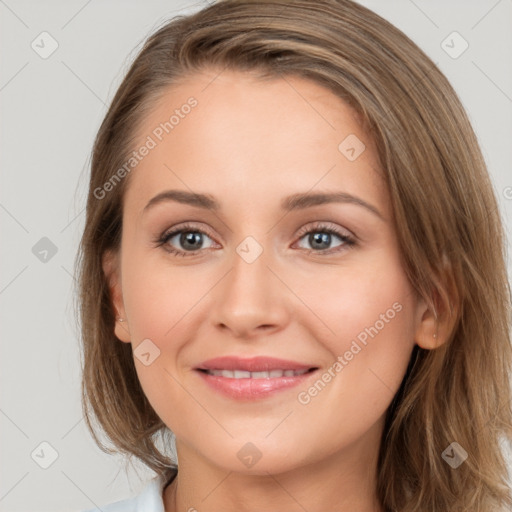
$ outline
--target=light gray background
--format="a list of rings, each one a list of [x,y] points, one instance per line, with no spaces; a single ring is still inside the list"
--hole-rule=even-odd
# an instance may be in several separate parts
[[[102,453],[89,437],[81,415],[78,338],[74,323],[73,300],[73,263],[83,225],[89,158],[94,137],[114,93],[142,41],[163,20],[182,13],[195,11],[206,2],[159,0],[141,2],[85,0],[53,1],[0,0],[2,58],[0,62],[1,140],[1,174],[0,219],[2,234],[0,288],[1,322],[1,365],[0,426],[1,432],[0,511],[73,511],[107,503],[138,493],[153,473],[143,468],[125,474],[118,458]],[[512,207],[512,0],[363,0],[359,2],[377,12],[405,32],[434,60],[453,84],[469,114],[481,143],[509,230]],[[455,30],[469,43],[469,48],[456,60],[446,53],[440,43]],[[47,60],[40,57],[30,45],[45,30],[58,42],[58,48]],[[40,454],[40,442],[47,441],[59,454],[49,469],[42,469],[30,456],[35,449]],[[42,263],[31,249],[45,236],[57,247],[57,253]],[[50,451],[44,448],[39,461],[49,457]]]

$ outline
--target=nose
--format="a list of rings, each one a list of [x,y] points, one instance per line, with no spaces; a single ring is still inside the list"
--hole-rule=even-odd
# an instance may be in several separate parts
[[[262,335],[266,336],[273,332],[284,329],[289,321],[291,308],[290,299],[291,294],[278,270],[272,269],[277,266],[271,263],[264,252],[253,261],[243,258],[237,252],[233,256],[231,269],[215,289],[211,318],[217,329],[230,331],[233,337],[242,338],[249,340]]]

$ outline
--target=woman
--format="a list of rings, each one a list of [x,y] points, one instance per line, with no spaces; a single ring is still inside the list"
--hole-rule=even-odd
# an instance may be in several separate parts
[[[426,55],[400,31],[369,10],[349,0],[295,1],[223,1],[192,15],[173,19],[149,38],[117,91],[95,141],[85,227],[79,261],[83,354],[83,405],[89,429],[103,450],[92,423],[94,417],[118,451],[139,459],[158,474],[140,495],[101,510],[220,511],[400,511],[507,510],[512,504],[506,464],[500,443],[511,438],[512,411],[509,378],[512,363],[509,333],[510,297],[505,264],[503,230],[485,163],[465,112],[451,85]],[[169,448],[176,443],[177,461]]]

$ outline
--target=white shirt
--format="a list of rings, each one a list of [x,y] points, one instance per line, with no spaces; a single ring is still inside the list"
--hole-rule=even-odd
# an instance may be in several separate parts
[[[157,476],[149,481],[140,493],[136,496],[102,506],[99,508],[89,509],[82,512],[165,512],[163,498],[163,489],[170,480],[161,476]]]

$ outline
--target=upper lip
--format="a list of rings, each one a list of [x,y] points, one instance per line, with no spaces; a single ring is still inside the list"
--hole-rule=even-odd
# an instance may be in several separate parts
[[[236,356],[223,356],[203,361],[197,369],[202,370],[240,370],[252,372],[278,370],[300,370],[317,368],[310,364],[303,364],[298,362],[271,357],[264,356],[260,356],[248,358],[244,358]]]

